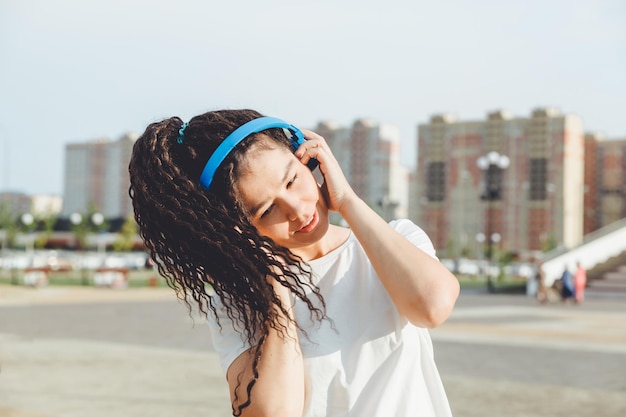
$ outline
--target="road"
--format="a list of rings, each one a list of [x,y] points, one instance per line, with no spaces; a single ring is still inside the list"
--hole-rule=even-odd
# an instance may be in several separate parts
[[[224,377],[212,348],[207,326],[199,315],[188,316],[185,306],[175,299],[170,289],[132,289],[120,290],[52,287],[36,289],[0,286],[0,417],[169,416],[229,416],[230,408]],[[451,317],[442,327],[432,331],[436,358],[455,417],[492,416],[619,417],[626,416],[626,297],[589,297],[582,305],[562,304],[538,305],[533,299],[520,295],[499,295],[463,292]]]

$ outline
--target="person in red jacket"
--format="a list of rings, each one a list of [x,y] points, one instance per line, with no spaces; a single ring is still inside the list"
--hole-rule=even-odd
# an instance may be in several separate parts
[[[585,268],[578,262],[576,271],[574,275],[575,300],[578,304],[584,301],[584,294],[587,282],[587,276]]]

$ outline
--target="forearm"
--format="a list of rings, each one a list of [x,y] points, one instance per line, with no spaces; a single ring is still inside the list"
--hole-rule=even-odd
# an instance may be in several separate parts
[[[459,292],[459,281],[438,261],[414,245],[398,233],[359,198],[354,195],[341,208],[340,213],[347,222],[367,254],[382,283],[401,314],[414,324],[423,327],[435,327],[444,322],[451,312]]]
[[[251,393],[251,402],[249,406],[243,409],[241,417],[254,416],[290,417],[302,415],[304,406],[304,366],[296,326],[292,321],[283,316],[280,321],[286,327],[280,331],[271,327],[262,347],[262,352],[258,362],[258,376]],[[231,388],[231,398],[236,406],[242,404],[248,399],[247,388],[249,382],[254,378],[252,366],[255,353],[255,346],[236,359],[229,369],[227,377]],[[291,311],[290,307],[286,308]]]

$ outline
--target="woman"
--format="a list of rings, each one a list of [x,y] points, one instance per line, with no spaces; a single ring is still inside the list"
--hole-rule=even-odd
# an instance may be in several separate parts
[[[353,192],[324,139],[312,131],[300,130],[277,119],[267,118],[252,110],[222,110],[196,116],[186,124],[176,117],[152,124],[136,142],[130,165],[131,195],[140,232],[160,272],[181,298],[196,304],[209,320],[214,346],[220,356],[230,390],[234,416],[449,416],[450,410],[434,361],[428,328],[439,326],[450,315],[459,292],[458,280],[435,258],[432,244],[424,232],[408,220],[386,223]],[[329,225],[329,210],[340,213],[350,228]],[[324,185],[318,185],[309,167],[319,163]]]

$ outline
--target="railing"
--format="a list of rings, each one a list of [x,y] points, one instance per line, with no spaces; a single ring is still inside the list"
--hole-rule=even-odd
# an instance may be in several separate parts
[[[626,217],[591,233],[585,236],[582,243],[578,246],[572,249],[558,248],[544,255],[542,261],[543,284],[550,287],[556,279],[560,278],[566,266],[573,274],[577,263],[587,270],[591,269],[597,265],[605,262],[610,258],[618,255],[626,251]]]

